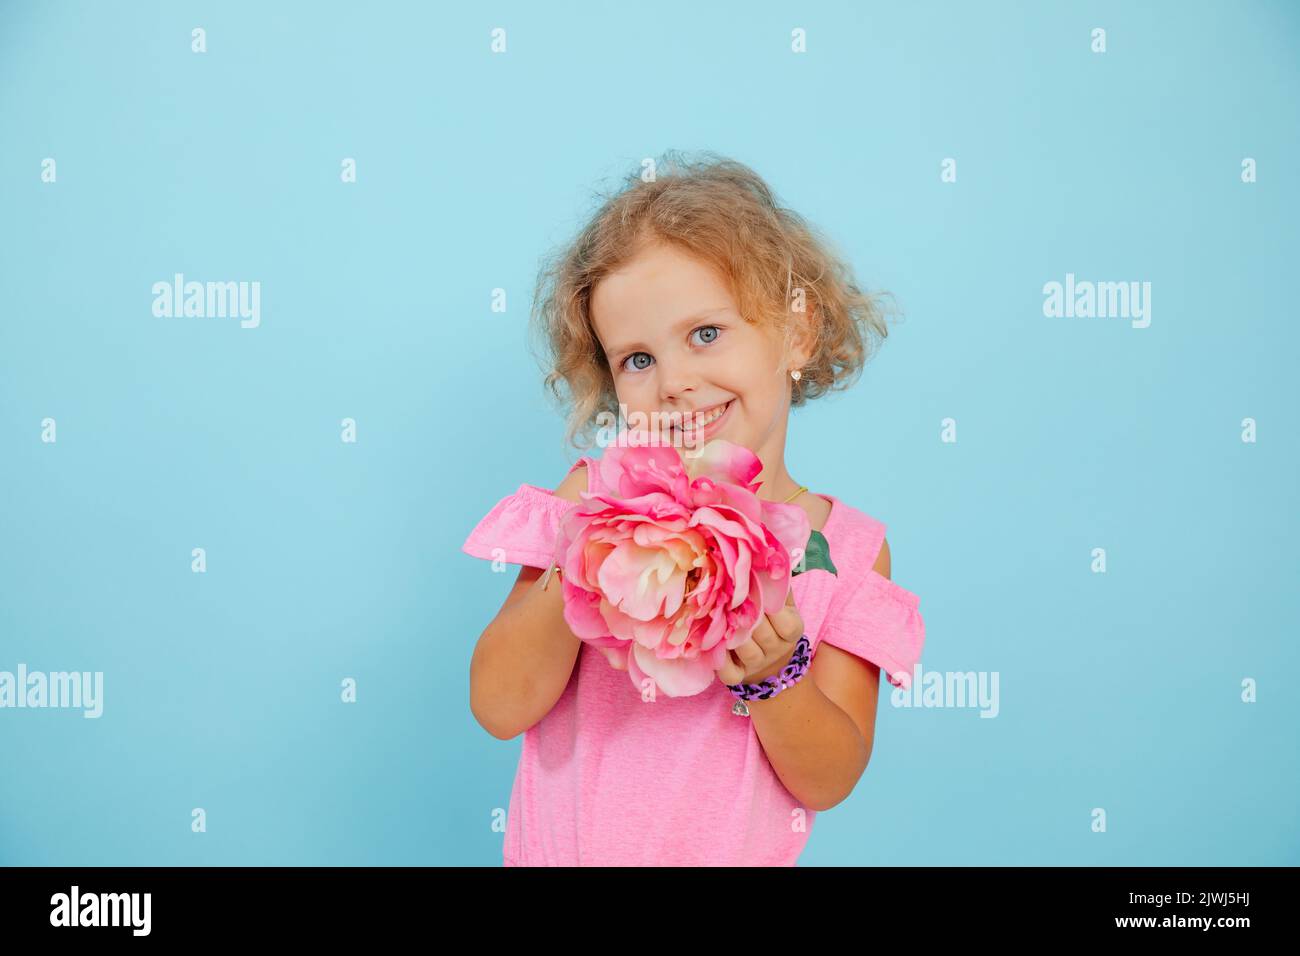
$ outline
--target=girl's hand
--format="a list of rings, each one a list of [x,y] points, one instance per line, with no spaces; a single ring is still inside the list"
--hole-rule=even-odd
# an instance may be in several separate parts
[[[797,643],[804,632],[804,623],[794,604],[793,588],[791,587],[784,607],[773,615],[765,614],[749,639],[744,643],[728,652],[730,662],[716,671],[718,677],[724,684],[756,683],[768,677],[777,675],[789,662]]]

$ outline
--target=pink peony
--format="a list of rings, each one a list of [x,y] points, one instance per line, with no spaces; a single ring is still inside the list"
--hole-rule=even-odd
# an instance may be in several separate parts
[[[562,571],[565,619],[576,636],[600,648],[615,668],[626,670],[637,689],[647,675],[666,696],[691,696],[708,688],[727,659],[727,651],[747,641],[765,613],[774,613],[784,605],[792,577],[791,556],[808,543],[811,523],[801,506],[760,500],[755,493],[762,483],[750,483],[763,467],[758,457],[746,447],[716,438],[685,460],[676,447],[660,445],[610,446],[599,461],[589,463],[589,490],[562,517],[556,559]]]

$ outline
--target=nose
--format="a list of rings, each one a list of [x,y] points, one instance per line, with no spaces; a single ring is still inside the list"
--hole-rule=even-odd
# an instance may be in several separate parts
[[[684,363],[678,362],[670,367],[666,363],[660,364],[660,403],[669,408],[674,405],[691,397],[694,390],[694,380]]]

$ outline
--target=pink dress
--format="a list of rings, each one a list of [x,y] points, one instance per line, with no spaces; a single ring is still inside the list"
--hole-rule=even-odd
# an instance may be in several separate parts
[[[601,651],[583,642],[569,684],[551,710],[525,733],[509,805],[503,852],[505,866],[794,866],[807,840],[816,811],[801,807],[775,774],[749,718],[731,713],[734,699],[719,680],[700,695],[644,701],[626,672],[613,669]],[[823,641],[878,665],[894,686],[908,687],[925,638],[918,597],[872,569],[887,531],[884,524],[831,495],[832,509],[823,529],[838,576],[817,568],[793,577],[794,598],[815,652]],[[575,504],[527,483],[498,502],[476,525],[461,548],[470,556],[544,568],[550,565],[561,515]]]

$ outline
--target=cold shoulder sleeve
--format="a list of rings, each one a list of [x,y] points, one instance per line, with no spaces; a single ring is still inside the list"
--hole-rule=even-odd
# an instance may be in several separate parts
[[[546,569],[553,562],[562,515],[576,503],[556,496],[551,491],[524,482],[516,492],[500,499],[474,527],[461,547],[462,551],[474,557]]]
[[[834,615],[827,620],[821,640],[873,663],[885,671],[891,684],[905,688],[910,686],[914,667],[920,657],[925,637],[924,621],[919,611],[919,597],[871,568],[858,582]]]
[[[468,555],[491,561],[496,560],[545,569],[553,563],[560,530],[560,519],[576,502],[554,496],[553,491],[523,482],[517,491],[500,499],[477,523],[461,546],[461,550]],[[594,460],[584,455],[570,466],[569,473]]]
[[[818,642],[823,641],[879,666],[895,687],[910,688],[915,666],[921,655],[925,637],[924,621],[919,610],[920,597],[876,571],[874,565],[883,544],[886,528],[883,523],[855,509],[845,509],[831,546],[833,555],[837,546],[845,551],[845,563],[841,570],[843,578],[830,602]]]

